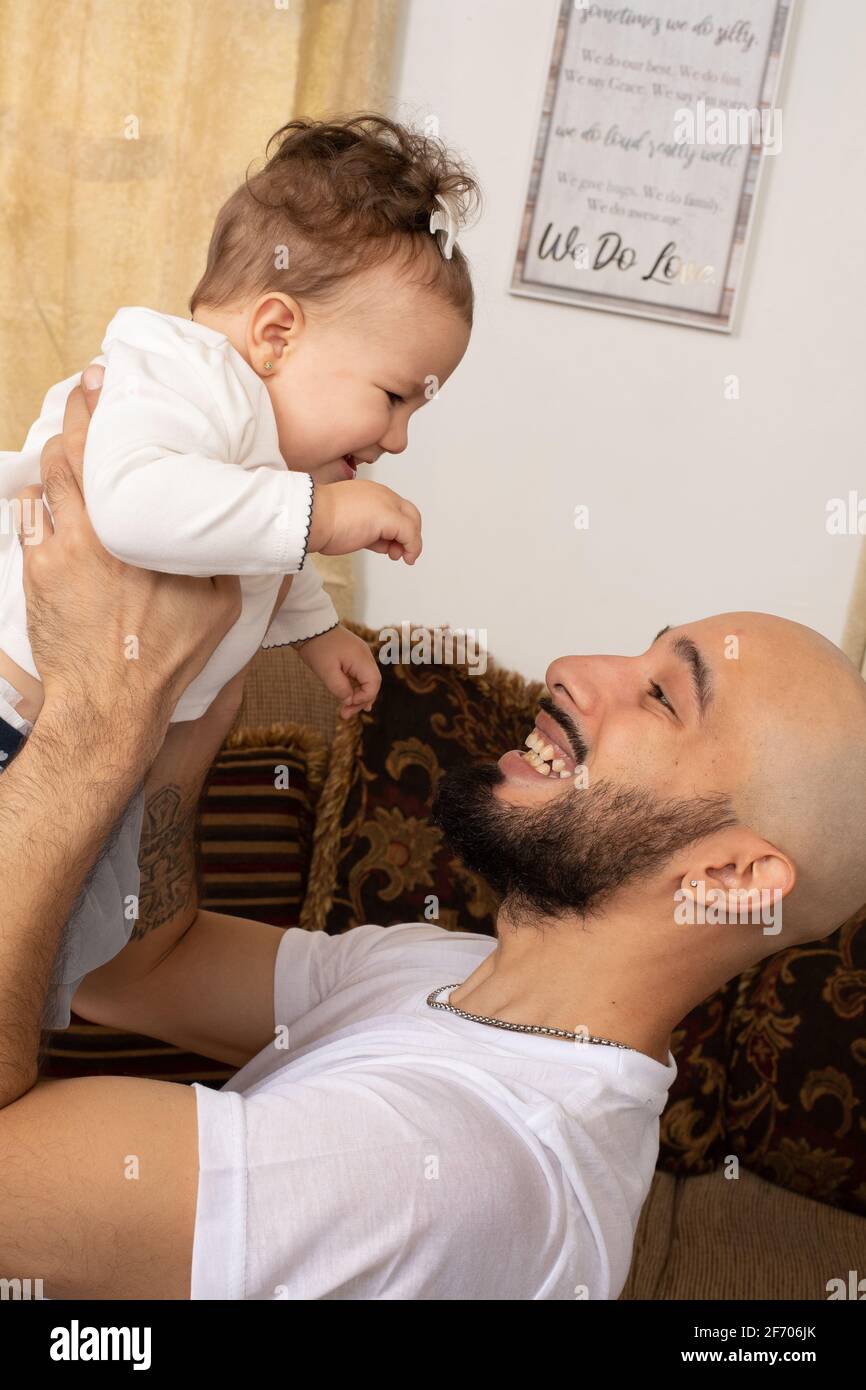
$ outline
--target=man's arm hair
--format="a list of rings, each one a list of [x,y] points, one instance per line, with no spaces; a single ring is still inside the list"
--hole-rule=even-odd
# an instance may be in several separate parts
[[[4,1034],[0,1051],[0,1107],[8,1105],[32,1085],[38,1073],[42,1037],[41,1016],[63,932],[104,841],[111,834],[142,773],[135,771],[134,748],[141,744],[141,731],[131,726],[127,736],[119,724],[107,738],[83,700],[77,705],[72,699],[60,708],[43,709],[30,736],[0,781],[0,837],[5,852],[0,861],[0,902],[4,908],[0,937],[0,1020]],[[86,776],[74,776],[75,767],[86,768]]]
[[[112,961],[87,975],[71,1002],[75,1012],[93,1023],[142,1034],[239,1067],[274,1038],[273,982],[276,953],[284,932],[278,927],[198,910],[195,837],[196,810],[207,774],[236,716],[244,677],[238,676],[200,719],[172,726],[144,784],[146,801],[140,852],[142,876],[138,921],[128,943]]]

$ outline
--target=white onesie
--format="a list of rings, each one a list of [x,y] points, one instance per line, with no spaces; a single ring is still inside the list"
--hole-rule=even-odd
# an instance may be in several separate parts
[[[334,628],[339,618],[312,563],[305,566],[313,490],[311,475],[289,470],[280,454],[275,416],[265,384],[222,333],[195,322],[141,307],[124,307],[111,319],[96,363],[105,366],[104,384],[86,439],[83,479],[85,501],[93,527],[106,549],[125,562],[153,570],[195,576],[240,575],[243,607],[239,618],[177,704],[171,721],[191,720],[204,713],[224,684],[262,647],[287,645]],[[27,635],[21,551],[14,525],[0,525],[0,648],[32,676],[38,676]],[[51,387],[19,453],[0,453],[0,497],[8,499],[40,479],[40,454],[47,439],[61,431],[67,395],[80,379],[79,373]],[[269,621],[282,577],[295,575],[283,606]]]

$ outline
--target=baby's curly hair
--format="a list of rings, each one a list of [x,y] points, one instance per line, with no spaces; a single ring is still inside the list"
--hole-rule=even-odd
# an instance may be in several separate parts
[[[339,293],[340,284],[362,270],[399,255],[416,278],[453,306],[468,326],[472,325],[474,297],[467,259],[456,242],[449,261],[428,226],[437,194],[445,195],[459,209],[461,221],[482,202],[479,186],[466,165],[454,158],[440,141],[375,113],[362,112],[325,120],[295,119],[278,129],[267,143],[265,168],[246,179],[219,210],[210,242],[206,268],[188,303],[192,315],[199,305],[217,308],[276,289],[302,301],[327,301]]]

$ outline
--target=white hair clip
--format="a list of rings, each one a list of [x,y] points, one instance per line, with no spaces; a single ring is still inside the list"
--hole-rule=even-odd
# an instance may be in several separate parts
[[[447,200],[443,195],[437,194],[434,199],[439,206],[431,213],[429,227],[431,235],[441,231],[445,233],[444,243],[440,240],[440,247],[446,260],[451,258],[459,224],[459,215],[455,205]]]

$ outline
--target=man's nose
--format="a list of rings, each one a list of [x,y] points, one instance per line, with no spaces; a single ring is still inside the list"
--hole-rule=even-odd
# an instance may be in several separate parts
[[[564,707],[576,717],[590,720],[597,716],[601,709],[622,694],[629,677],[629,658],[602,655],[580,656],[573,655],[558,658],[547,668],[545,680],[553,698],[563,703]]]

